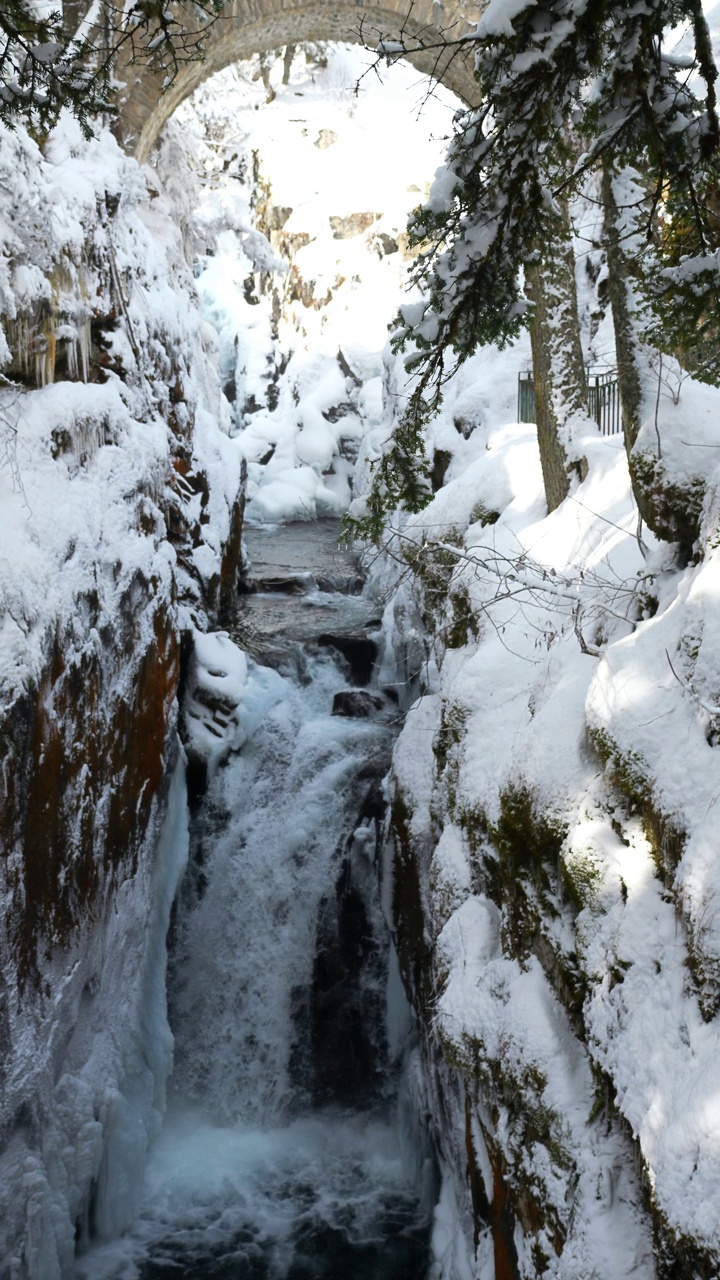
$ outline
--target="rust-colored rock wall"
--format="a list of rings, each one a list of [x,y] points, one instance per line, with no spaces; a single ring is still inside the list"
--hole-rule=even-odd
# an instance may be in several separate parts
[[[49,959],[54,947],[66,945],[79,924],[88,925],[118,878],[132,873],[167,771],[169,745],[176,718],[176,697],[179,675],[179,643],[168,602],[156,600],[157,583],[137,577],[123,594],[112,626],[102,623],[96,599],[83,601],[89,631],[95,629],[99,644],[75,654],[72,640],[61,632],[51,640],[43,679],[0,717],[0,749],[5,760],[3,805],[0,811],[0,836],[9,867],[8,881],[14,901],[8,924],[21,984],[38,978],[42,958]]]

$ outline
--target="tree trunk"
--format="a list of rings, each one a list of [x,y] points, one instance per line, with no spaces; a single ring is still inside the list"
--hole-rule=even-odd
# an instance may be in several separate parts
[[[530,330],[533,364],[538,443],[548,510],[552,511],[563,501],[569,491],[571,474],[583,465],[572,456],[571,419],[576,413],[587,414],[587,390],[580,336],[575,277],[575,264],[567,215],[564,211],[557,219],[553,236],[526,271],[526,292],[534,307]]]
[[[63,22],[63,33],[68,41],[75,39],[83,19],[86,15],[89,7],[85,0],[63,0],[62,6]]]
[[[660,538],[678,545],[681,555],[687,560],[693,555],[701,530],[705,485],[700,474],[691,480],[681,481],[666,470],[656,421],[656,442],[637,447],[643,403],[643,390],[640,359],[641,347],[634,319],[627,257],[623,248],[622,210],[618,208],[612,169],[607,165],[603,169],[602,192],[608,264],[608,288],[613,320],[624,438],[633,492],[642,521]]]
[[[296,52],[297,46],[293,44],[289,44],[285,48],[283,60],[283,73],[282,82],[286,87],[289,83],[292,66]]]
[[[603,169],[602,188],[608,267],[608,292],[612,314],[616,345],[616,354],[625,446],[629,457],[639,432],[642,391],[637,356],[637,343],[628,291],[628,268],[621,241],[619,211],[616,202],[611,168],[606,164]]]

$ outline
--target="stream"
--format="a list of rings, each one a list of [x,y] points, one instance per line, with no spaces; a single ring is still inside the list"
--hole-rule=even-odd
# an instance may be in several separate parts
[[[250,655],[253,697],[244,744],[212,772],[191,805],[190,860],[174,912],[169,941],[168,1006],[176,1050],[166,1122],[148,1161],[139,1216],[127,1237],[96,1246],[77,1262],[77,1280],[423,1280],[429,1266],[429,1226],[435,1188],[432,1158],[414,1117],[406,1066],[413,1033],[380,901],[385,831],[383,785],[397,728],[398,707],[379,690],[373,674],[379,628],[378,604],[363,594],[361,576],[352,555],[336,550],[337,523],[325,521],[246,531],[251,564],[229,634]]]

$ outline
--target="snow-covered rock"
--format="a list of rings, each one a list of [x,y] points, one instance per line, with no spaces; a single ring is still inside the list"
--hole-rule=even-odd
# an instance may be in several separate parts
[[[220,392],[213,335],[200,316],[172,205],[106,132],[86,142],[71,121],[63,121],[42,153],[22,131],[0,133],[0,314],[4,375],[0,381],[0,734],[1,774],[0,1091],[0,1274],[30,1280],[57,1280],[70,1274],[78,1239],[122,1231],[135,1212],[146,1150],[160,1123],[171,1053],[164,989],[166,923],[186,850],[183,771],[176,734],[181,632],[217,616],[239,560],[243,459],[228,437],[229,409]]]
[[[402,970],[424,1033],[442,1149],[456,1151],[443,1164],[454,1213],[474,1218],[475,1258],[469,1273],[600,1278],[715,1275],[719,1266],[717,1196],[720,1132],[713,1118],[719,946],[713,905],[717,896],[713,809],[720,785],[715,752],[719,663],[715,652],[716,476],[706,469],[705,539],[698,561],[685,569],[674,548],[639,531],[622,439],[587,433],[581,444],[589,472],[560,508],[547,517],[533,428],[503,425],[502,401],[512,393],[520,358],[479,353],[463,370],[430,432],[451,452],[446,483],[423,513],[400,521],[389,547],[395,558],[374,571],[415,619],[415,635],[387,609],[390,648],[416,647],[423,619],[427,664],[416,668],[415,690],[425,695],[410,709],[395,754],[395,851],[392,876],[395,927]],[[716,446],[719,392],[685,379],[678,402],[668,388],[656,420],[673,439]],[[477,425],[469,435],[448,432],[463,395]],[[437,1276],[461,1275],[451,1250]],[[470,1169],[464,1186],[457,1161]]]

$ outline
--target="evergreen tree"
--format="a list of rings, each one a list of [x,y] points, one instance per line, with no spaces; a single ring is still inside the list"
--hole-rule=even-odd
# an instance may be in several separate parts
[[[565,201],[600,164],[614,171],[631,164],[642,171],[648,192],[647,225],[648,267],[629,261],[615,236],[615,297],[619,299],[630,269],[643,289],[649,332],[655,324],[670,346],[681,330],[694,332],[716,313],[719,280],[717,199],[719,130],[715,90],[716,70],[701,0],[648,0],[640,6],[621,0],[541,0],[525,3],[491,0],[476,29],[477,69],[483,107],[458,117],[445,168],[410,227],[411,243],[420,249],[412,277],[424,292],[424,304],[402,311],[393,341],[419,379],[400,430],[408,438],[410,422],[436,406],[448,374],[482,343],[506,344],[528,320],[529,308],[522,287],[523,268],[527,267],[540,325],[544,303],[538,293],[540,246],[557,244]],[[403,488],[400,475],[390,487],[380,467],[370,502],[389,511]],[[665,50],[665,34],[683,24],[689,27],[691,52],[678,58]],[[615,316],[619,339],[624,335],[621,307]],[[361,520],[350,525],[361,536],[370,532]],[[580,385],[576,376],[570,383],[570,403]],[[624,417],[636,422],[638,413],[631,408]],[[656,234],[661,206],[664,231]],[[554,506],[563,484],[549,499]],[[613,240],[611,210],[607,232]],[[624,400],[632,382],[626,376]]]

